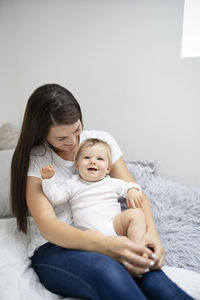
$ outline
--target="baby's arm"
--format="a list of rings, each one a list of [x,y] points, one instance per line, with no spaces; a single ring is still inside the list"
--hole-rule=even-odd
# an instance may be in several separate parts
[[[65,203],[68,201],[69,193],[69,191],[65,185],[61,185],[58,187],[55,182],[54,177],[56,170],[52,165],[48,165],[41,168],[40,172],[41,174],[42,184],[42,188],[44,193],[52,204],[56,204]]]
[[[142,196],[141,198],[142,192],[141,187],[137,184],[133,182],[126,182],[123,180],[112,178],[114,184],[118,195],[126,198],[127,206],[130,208],[140,208],[142,205]]]

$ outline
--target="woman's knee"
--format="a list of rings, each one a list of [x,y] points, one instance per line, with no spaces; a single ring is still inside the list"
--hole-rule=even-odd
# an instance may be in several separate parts
[[[127,278],[132,278],[131,276],[124,267],[124,266],[115,260],[109,257],[102,254],[96,253],[96,256],[94,253],[95,258],[95,262],[93,264],[90,268],[91,276],[97,280],[103,282],[107,285],[114,285],[116,288],[116,286],[119,282],[121,284],[119,285],[126,284]]]
[[[97,255],[97,259],[96,263],[93,268],[93,275],[94,280],[92,283],[92,285],[101,297],[101,299],[131,299],[133,294],[137,295],[135,299],[145,299],[133,278],[128,272],[125,267],[116,261],[109,257],[99,254],[101,255]],[[103,289],[103,295],[102,292],[102,287]]]
[[[124,268],[120,263],[113,259],[105,255],[97,253],[93,254],[95,261],[91,269],[94,274],[98,274],[100,276],[109,278],[110,276],[112,280],[112,278],[115,277],[119,276],[119,275]],[[109,273],[108,271],[109,269]]]

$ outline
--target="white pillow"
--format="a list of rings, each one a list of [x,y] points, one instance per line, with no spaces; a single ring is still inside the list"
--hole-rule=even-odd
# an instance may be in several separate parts
[[[0,153],[0,164],[1,168],[0,175],[0,218],[4,217],[8,217],[12,216],[12,212],[10,198],[10,176],[11,162],[14,151],[14,149],[10,149],[6,150],[1,150]]]
[[[11,124],[9,123],[4,123],[0,128],[0,148],[1,150],[6,149],[11,149],[15,148],[19,137],[19,130]]]

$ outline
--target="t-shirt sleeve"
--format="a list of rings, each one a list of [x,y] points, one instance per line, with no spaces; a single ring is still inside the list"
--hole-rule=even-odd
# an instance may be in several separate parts
[[[32,155],[30,155],[29,167],[27,176],[31,176],[41,178],[40,169],[41,169],[41,165],[39,161],[38,156]]]

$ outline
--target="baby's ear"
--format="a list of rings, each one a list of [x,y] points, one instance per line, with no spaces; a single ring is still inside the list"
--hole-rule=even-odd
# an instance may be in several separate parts
[[[107,174],[109,174],[111,170],[111,166],[110,165],[107,169],[106,175]]]

